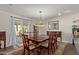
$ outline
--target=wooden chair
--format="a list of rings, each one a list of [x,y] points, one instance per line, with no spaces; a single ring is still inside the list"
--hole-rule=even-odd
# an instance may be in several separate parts
[[[49,32],[47,33],[49,37],[50,36],[52,35],[53,36],[54,44],[55,49],[57,49],[57,40],[59,36],[58,37],[59,33],[60,32]]]
[[[41,46],[45,48],[48,49],[48,54],[53,54],[55,51],[57,47],[57,35],[54,33],[50,32],[49,35],[48,43],[41,44],[43,45]]]
[[[57,34],[59,33],[52,33],[53,38],[54,42],[54,46],[53,44],[55,51],[57,48]]]
[[[57,37],[56,33],[51,33],[53,32],[49,33],[49,37],[48,50],[48,54],[50,54],[54,53],[57,48]]]
[[[34,44],[30,44],[28,37],[28,35],[23,35],[23,43],[24,49],[23,53],[24,55],[27,49],[27,54],[30,55],[30,51],[34,50],[35,49],[35,45]]]

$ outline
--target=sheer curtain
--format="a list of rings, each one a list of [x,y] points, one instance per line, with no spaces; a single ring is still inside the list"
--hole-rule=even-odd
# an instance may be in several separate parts
[[[16,46],[14,45],[18,42],[16,42],[16,37],[15,26],[15,19],[14,21],[13,16],[11,16],[11,22],[10,33],[10,42],[12,46]]]
[[[33,32],[33,25],[32,20],[29,20],[28,23],[29,28],[28,32]]]

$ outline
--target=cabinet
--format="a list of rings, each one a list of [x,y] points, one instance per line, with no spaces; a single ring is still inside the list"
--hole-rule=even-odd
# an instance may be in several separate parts
[[[6,49],[6,32],[4,31],[2,32],[0,32],[0,50],[1,48],[1,44],[2,46],[1,41],[5,42],[4,43],[4,49]]]

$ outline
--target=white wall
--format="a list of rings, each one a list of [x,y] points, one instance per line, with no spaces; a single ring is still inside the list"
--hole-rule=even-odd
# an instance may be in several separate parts
[[[21,17],[21,16],[9,13],[4,11],[0,11],[0,31],[6,31],[6,44],[7,46],[11,46],[12,45],[10,39],[10,31],[11,21],[11,17],[9,16],[12,16]],[[22,18],[23,18],[23,17],[22,16]]]

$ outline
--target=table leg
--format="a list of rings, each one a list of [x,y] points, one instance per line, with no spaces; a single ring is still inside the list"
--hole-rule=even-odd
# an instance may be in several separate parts
[[[0,44],[0,50],[1,48],[1,42]]]
[[[36,45],[37,49],[37,55],[40,55],[41,51],[41,49],[40,44],[38,44]]]

